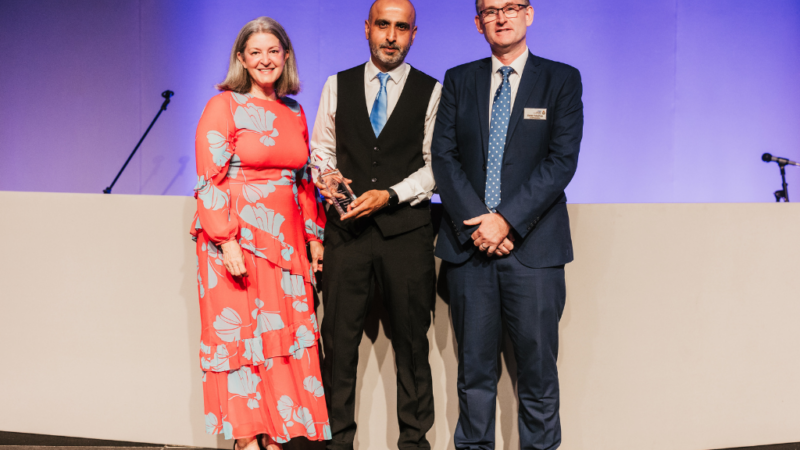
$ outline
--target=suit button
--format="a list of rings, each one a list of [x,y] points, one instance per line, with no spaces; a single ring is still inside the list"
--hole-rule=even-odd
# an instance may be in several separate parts
[[[372,182],[374,183],[378,181],[377,178],[372,178],[371,181]]]
[[[373,150],[377,152],[378,150],[379,152],[379,149],[376,145]]]
[[[372,162],[372,166],[378,166],[378,162],[374,161]]]
[[[527,228],[529,230],[531,230],[534,226],[534,224],[529,224]]]

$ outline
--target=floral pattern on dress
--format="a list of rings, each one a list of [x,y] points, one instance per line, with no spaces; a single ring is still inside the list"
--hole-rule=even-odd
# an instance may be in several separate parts
[[[274,331],[283,329],[285,325],[279,312],[273,312],[265,311],[260,309],[266,304],[258,298],[254,300],[257,308],[252,311],[253,318],[257,320],[257,326],[254,335],[259,336],[265,332]]]
[[[274,146],[276,141],[272,138],[279,136],[278,130],[273,126],[274,122],[277,117],[273,112],[246,102],[244,107],[240,105],[236,110],[234,117],[235,126],[239,129],[251,131],[263,135],[259,137],[259,142],[266,146]]]
[[[243,366],[242,368],[228,373],[228,392],[232,394],[236,397],[247,398],[247,408],[252,409],[260,408],[258,400],[261,400],[261,394],[257,389],[261,379],[258,375],[253,374],[249,366]]]
[[[224,433],[226,436],[232,434],[232,428],[230,423],[223,418],[221,425],[219,422],[216,415],[213,413],[208,413],[205,420],[206,426],[206,433],[214,435]]]
[[[324,397],[324,389],[320,380],[313,376],[307,376],[303,383],[304,389],[312,393],[316,397]]]

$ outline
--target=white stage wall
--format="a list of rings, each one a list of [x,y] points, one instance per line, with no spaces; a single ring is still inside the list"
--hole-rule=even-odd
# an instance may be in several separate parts
[[[563,450],[695,450],[799,441],[800,357],[799,239],[800,204],[611,204],[570,206],[576,261],[567,266],[568,299],[561,325],[560,369],[562,384]],[[4,249],[0,265],[0,430],[182,445],[229,448],[227,441],[205,435],[198,356],[199,334],[194,248],[187,229],[194,210],[193,199],[181,197],[0,192],[0,232]],[[397,431],[393,356],[376,308],[361,347],[358,396],[359,450],[396,448]],[[428,435],[434,449],[451,449],[457,414],[455,347],[446,303],[439,297],[429,335],[435,391],[436,423]],[[513,361],[504,359],[498,399],[497,449],[518,449]]]

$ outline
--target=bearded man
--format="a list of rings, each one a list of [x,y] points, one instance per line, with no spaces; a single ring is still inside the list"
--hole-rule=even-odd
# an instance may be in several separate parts
[[[435,300],[435,271],[433,249],[433,234],[429,202],[435,185],[430,164],[430,147],[442,86],[433,78],[403,62],[416,36],[415,9],[408,0],[378,0],[372,6],[364,28],[372,57],[366,63],[329,77],[324,87],[311,141],[312,165],[324,162],[328,168],[338,167],[342,175],[352,180],[350,186],[357,196],[348,213],[341,217],[334,207],[328,207],[324,244],[326,267],[323,289],[324,317],[321,326],[324,356],[322,373],[332,432],[329,449],[352,449],[356,431],[354,416],[358,350],[371,298],[376,282],[389,313],[397,372],[397,410],[400,432],[398,447],[402,449],[430,449],[426,434],[433,424],[434,412],[427,332],[430,326],[432,305]],[[318,188],[330,203],[330,194],[323,183],[315,179]]]

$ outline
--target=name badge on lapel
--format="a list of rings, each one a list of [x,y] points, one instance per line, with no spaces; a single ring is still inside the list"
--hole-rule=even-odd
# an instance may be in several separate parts
[[[547,109],[545,108],[540,109],[536,108],[524,108],[524,119],[529,120],[546,120],[547,113]]]

